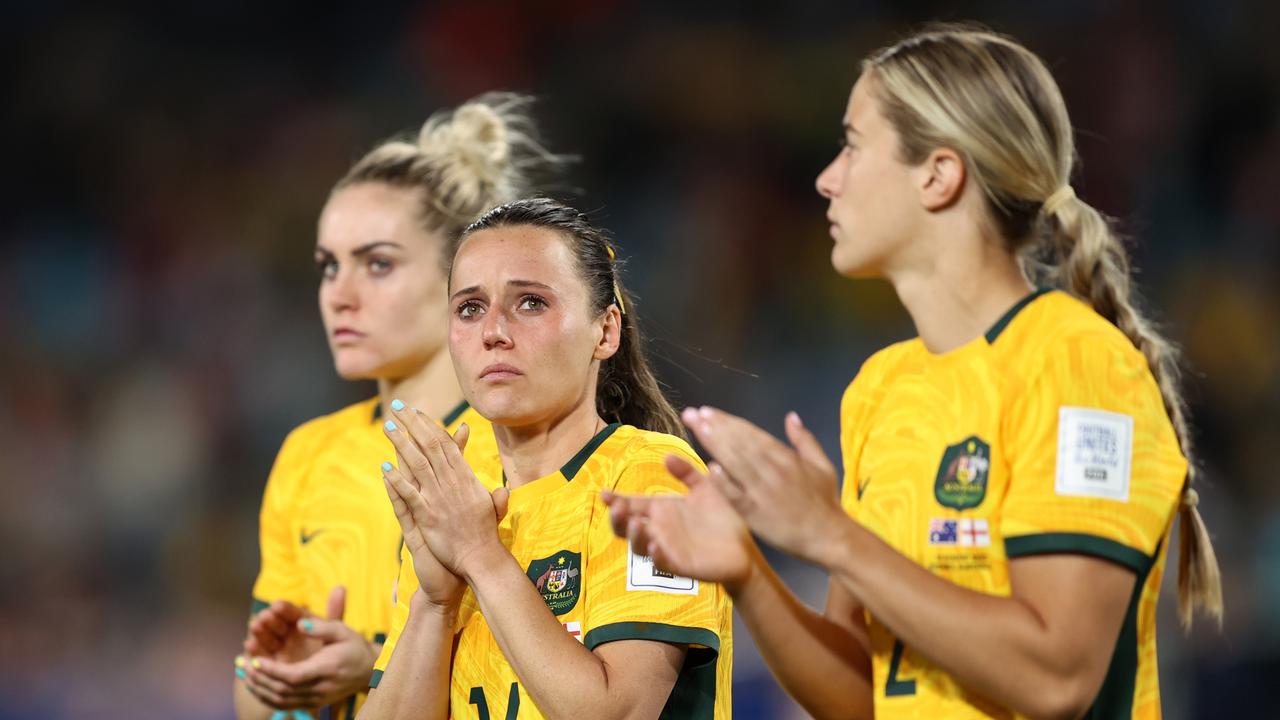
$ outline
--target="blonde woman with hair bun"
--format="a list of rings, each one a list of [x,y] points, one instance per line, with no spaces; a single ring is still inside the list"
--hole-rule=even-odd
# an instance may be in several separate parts
[[[1177,569],[1180,616],[1186,625],[1197,608],[1221,623],[1222,603],[1217,564],[1199,513],[1189,426],[1178,384],[1176,352],[1137,307],[1125,248],[1103,217],[1070,186],[1076,159],[1071,126],[1060,90],[1040,58],[1012,39],[979,28],[940,26],[917,33],[864,59],[842,121],[840,152],[817,179],[817,191],[828,200],[833,267],[845,277],[886,279],[914,321],[918,337],[886,348],[865,361],[840,402],[843,488],[832,463],[795,413],[786,416],[786,444],[744,420],[714,408],[687,408],[682,417],[715,460],[706,474],[675,458],[667,466],[692,487],[685,498],[607,497],[615,529],[668,571],[724,583],[772,671],[786,690],[817,718],[1158,718],[1161,713],[1155,643],[1156,606],[1174,521],[1180,520]],[[783,585],[754,544],[751,532],[781,550],[827,569],[831,583],[824,613],[811,612]]]
[[[287,436],[268,478],[260,514],[261,567],[252,592],[252,613],[242,655],[236,658],[234,693],[238,719],[284,717],[330,707],[330,717],[350,720],[363,701],[384,641],[396,620],[393,593],[400,566],[401,532],[376,469],[391,449],[381,429],[395,398],[442,420],[451,432],[464,424],[469,428],[468,458],[482,478],[498,460],[491,427],[464,402],[446,346],[448,314],[445,270],[460,232],[486,210],[532,192],[534,183],[564,161],[541,146],[528,111],[530,97],[492,92],[430,117],[416,134],[383,142],[358,160],[335,185],[320,215],[315,249],[321,316],[338,375],[347,380],[376,380],[378,396],[300,425]]]

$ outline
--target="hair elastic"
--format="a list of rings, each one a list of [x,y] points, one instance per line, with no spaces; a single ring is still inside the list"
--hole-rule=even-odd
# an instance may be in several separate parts
[[[1045,216],[1054,216],[1061,208],[1066,203],[1076,198],[1076,193],[1070,185],[1064,185],[1053,193],[1042,203],[1041,214]]]

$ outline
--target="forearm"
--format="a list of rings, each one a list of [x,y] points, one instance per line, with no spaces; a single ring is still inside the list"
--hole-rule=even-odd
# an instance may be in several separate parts
[[[1016,598],[996,596],[964,588],[927,571],[851,520],[840,525],[838,536],[821,562],[863,606],[913,652],[929,659],[966,687],[1019,712],[1038,716],[1061,706],[1061,698],[1071,695],[1080,673],[1072,654],[1063,651],[1064,643],[1055,637],[1042,617],[1027,603]]]
[[[419,594],[414,595],[408,619],[377,688],[371,692],[359,715],[360,720],[390,720],[394,718],[412,718],[416,720],[441,720],[448,717],[452,644],[457,608],[444,609],[429,603]]]
[[[569,634],[546,606],[543,599],[505,547],[498,546],[477,560],[467,579],[475,594],[486,622],[521,683],[547,719],[619,718],[628,716],[629,704],[610,694],[609,669],[602,660]]]
[[[809,608],[787,589],[779,577],[757,551],[751,575],[745,582],[730,589],[735,607],[751,634],[764,660],[783,688],[815,718],[870,718],[872,713],[872,680],[865,628],[858,617],[852,627],[839,624]]]

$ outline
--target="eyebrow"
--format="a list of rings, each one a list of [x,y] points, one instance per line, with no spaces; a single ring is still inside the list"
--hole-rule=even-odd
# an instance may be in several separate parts
[[[555,289],[545,283],[529,280],[514,279],[507,282],[507,285],[519,288],[535,288],[550,291]],[[461,289],[453,293],[450,297],[453,299],[465,295],[474,294],[483,288],[479,285],[474,285],[469,287]]]
[[[357,247],[351,253],[354,257],[359,258],[366,255],[382,246],[403,249],[403,246],[398,243],[387,240],[373,241]],[[335,255],[332,251],[317,243],[316,249],[316,253],[330,255]]]
[[[845,121],[842,125],[846,133],[850,133],[856,135],[862,134],[855,128],[851,122]]]

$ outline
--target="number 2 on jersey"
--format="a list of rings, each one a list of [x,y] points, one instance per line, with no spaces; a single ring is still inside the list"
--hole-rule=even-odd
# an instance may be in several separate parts
[[[476,706],[478,720],[491,720],[486,698],[482,687],[476,687],[470,688],[469,703]],[[520,700],[518,683],[513,682],[511,685],[507,709],[506,720],[517,720]]]

